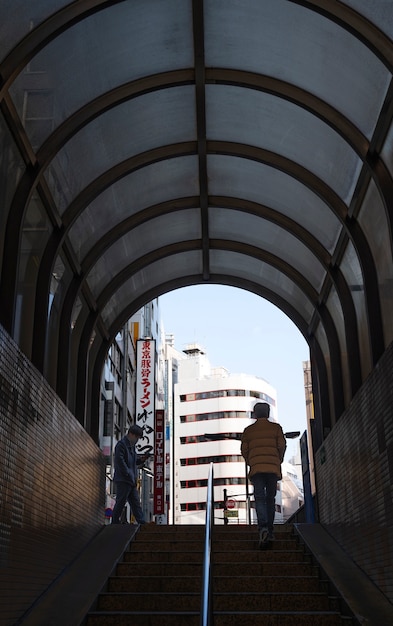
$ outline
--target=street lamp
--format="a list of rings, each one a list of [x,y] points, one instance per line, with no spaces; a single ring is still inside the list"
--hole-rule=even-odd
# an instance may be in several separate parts
[[[300,431],[292,431],[284,433],[285,438],[289,439],[293,439],[298,437],[299,435],[300,437]]]

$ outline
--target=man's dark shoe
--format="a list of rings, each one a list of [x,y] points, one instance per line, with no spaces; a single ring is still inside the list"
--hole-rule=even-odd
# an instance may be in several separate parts
[[[259,533],[259,548],[263,548],[267,546],[268,540],[268,531],[265,527],[264,529],[261,529]]]

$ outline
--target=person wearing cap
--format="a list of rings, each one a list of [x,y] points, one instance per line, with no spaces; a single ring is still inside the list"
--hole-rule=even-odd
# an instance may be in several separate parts
[[[128,430],[127,434],[116,444],[114,456],[114,481],[116,485],[116,503],[113,510],[112,517],[112,524],[120,524],[120,517],[127,501],[138,524],[146,524],[144,517],[137,488],[137,466],[142,465],[149,455],[138,457],[135,446],[139,438],[143,436],[143,429],[137,425],[132,425]]]
[[[278,423],[269,421],[270,407],[268,403],[256,402],[251,416],[257,420],[245,429],[241,438],[241,453],[249,467],[249,478],[254,487],[254,494],[259,535],[259,548],[266,547],[269,540],[274,540],[273,529],[275,510],[275,500],[278,480],[282,479],[281,468],[286,448],[286,441],[281,427]]]

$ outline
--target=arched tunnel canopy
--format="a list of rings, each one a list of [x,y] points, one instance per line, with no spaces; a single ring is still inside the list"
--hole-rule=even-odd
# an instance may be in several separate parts
[[[393,338],[392,281],[393,132],[392,128],[393,10],[392,2],[317,0],[81,0],[68,3],[64,0],[4,0],[0,2],[1,144],[0,322],[91,433],[96,434],[94,403],[105,353],[120,326],[143,304],[172,289],[207,282],[242,287],[272,301],[292,319],[309,343],[313,372],[315,409],[320,435],[334,424]]]

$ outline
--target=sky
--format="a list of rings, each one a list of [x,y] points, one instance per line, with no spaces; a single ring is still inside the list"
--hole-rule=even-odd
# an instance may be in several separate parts
[[[212,284],[187,287],[170,292],[159,298],[161,316],[166,334],[173,334],[175,348],[181,352],[189,343],[198,343],[205,349],[210,362],[213,367],[223,366],[232,374],[242,373],[261,377],[268,381],[277,391],[277,417],[284,431],[299,431],[302,435],[306,427],[306,412],[303,373],[303,361],[309,360],[309,351],[307,343],[293,322],[279,309],[266,300],[250,292],[236,288]],[[296,452],[295,447],[298,440],[288,441],[286,458]]]

